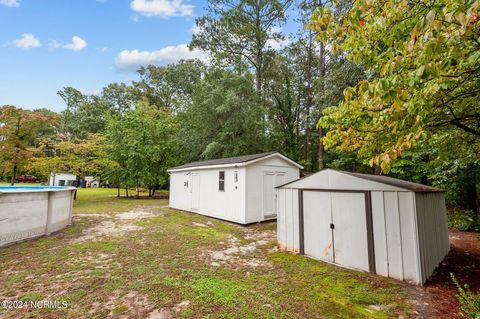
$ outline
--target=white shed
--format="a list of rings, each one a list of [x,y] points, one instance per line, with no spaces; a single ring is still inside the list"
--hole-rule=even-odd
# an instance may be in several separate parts
[[[290,181],[298,179],[302,166],[277,152],[271,152],[258,154],[195,162],[169,169],[170,177],[170,196],[169,207],[197,213],[242,224],[246,224],[275,219],[276,213],[275,187]]]
[[[51,186],[74,186],[77,180],[77,176],[73,174],[65,173],[57,173],[51,172],[53,173],[50,173],[48,185]]]
[[[343,267],[365,271],[422,285],[430,276],[449,251],[449,243],[444,195],[442,190],[385,176],[370,175],[325,169],[315,174],[277,187],[277,235],[280,248],[305,254],[313,258],[336,264]]]

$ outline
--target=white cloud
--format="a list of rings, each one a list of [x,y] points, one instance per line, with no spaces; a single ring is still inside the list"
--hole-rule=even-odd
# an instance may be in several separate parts
[[[266,43],[266,47],[267,47],[274,50],[280,50],[285,47],[288,46],[291,42],[291,41],[288,37],[284,37],[286,38],[278,40],[272,39],[268,39]]]
[[[87,46],[87,42],[81,38],[77,36],[73,36],[71,40],[71,43],[64,44],[55,40],[51,40],[49,43],[50,48],[54,49],[58,49],[61,48],[75,51],[79,51],[83,49]],[[106,49],[103,48],[100,51],[105,53]]]
[[[97,96],[101,94],[102,90],[101,88],[92,88],[86,89],[84,88],[80,88],[79,91],[85,95],[95,95]]]
[[[40,47],[42,45],[41,44],[40,40],[30,33],[24,33],[21,38],[13,41],[14,45],[17,47],[25,49]]]
[[[20,1],[18,0],[0,0],[0,5],[3,5],[9,7],[19,7],[20,5]]]
[[[266,43],[266,47],[275,50],[279,50],[287,46],[292,42],[290,38],[288,36],[284,36],[284,38],[282,39],[268,39]],[[281,35],[283,30],[281,27],[277,27],[275,26],[271,28],[271,33],[275,34],[279,34]]]
[[[49,46],[53,49],[57,49],[63,46],[62,45],[62,44],[55,40],[51,40],[49,44]]]
[[[108,47],[104,46],[106,47],[101,47],[96,49],[102,53],[104,53],[108,51]]]
[[[132,0],[130,6],[132,10],[141,14],[148,17],[153,16],[158,16],[164,18],[175,16],[192,16],[194,7],[193,5],[183,3],[183,0]]]
[[[199,34],[202,30],[202,28],[196,24],[194,24],[190,30],[191,33],[195,35]]]
[[[115,59],[115,63],[118,69],[126,71],[132,71],[136,70],[141,66],[146,66],[150,64],[158,66],[162,66],[177,62],[183,59],[195,59],[206,60],[209,55],[205,52],[197,49],[191,50],[189,49],[187,44],[182,44],[175,46],[168,46],[156,51],[122,50]]]
[[[79,51],[83,49],[87,46],[87,42],[83,39],[78,36],[73,36],[71,40],[71,43],[63,45],[62,47],[65,49],[67,49],[75,51]]]

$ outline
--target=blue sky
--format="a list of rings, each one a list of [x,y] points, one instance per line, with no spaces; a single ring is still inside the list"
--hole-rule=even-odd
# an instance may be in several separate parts
[[[136,71],[140,65],[164,65],[188,58],[206,58],[207,53],[199,51],[189,51],[187,46],[195,29],[195,18],[204,14],[207,0],[0,0],[0,105],[8,104],[30,109],[44,107],[57,111],[63,110],[65,105],[56,92],[66,86],[72,86],[87,94],[96,94],[105,86],[113,82],[130,82],[137,79]],[[279,47],[288,43],[288,39],[280,43],[271,45]],[[293,29],[290,22],[283,30]]]
[[[201,52],[188,52],[183,44],[188,44],[191,38],[195,17],[202,15],[207,1],[192,0],[6,0],[0,0],[0,105],[10,104],[27,108],[47,107],[58,112],[64,108],[63,102],[55,93],[64,86],[72,86],[87,93],[95,93],[110,82],[129,82],[137,78],[134,72],[138,65],[149,61],[159,65],[175,62],[179,57],[203,57]]]

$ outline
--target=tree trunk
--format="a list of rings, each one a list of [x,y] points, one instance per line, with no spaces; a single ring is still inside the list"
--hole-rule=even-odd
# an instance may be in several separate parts
[[[321,170],[325,168],[325,152],[323,142],[323,137],[324,135],[322,126],[321,128],[320,126],[318,130],[319,136],[318,155],[318,166],[319,170]]]
[[[479,210],[478,194],[476,185],[478,178],[477,180],[478,169],[479,168],[472,164],[467,166],[467,167],[463,173],[463,178],[465,187],[466,203],[466,208],[472,211],[476,219],[479,220]]]
[[[126,198],[129,198],[128,188],[128,184],[126,182],[125,186],[126,194]]]
[[[117,198],[121,197],[120,196],[120,185],[118,185],[117,188]]]
[[[313,56],[312,51],[313,47],[313,37],[311,29],[309,32],[308,45],[307,59],[306,82],[306,116],[305,139],[305,158],[308,159],[310,152],[310,124],[311,126],[310,119],[310,110],[312,106],[313,102],[313,96],[312,83],[313,85],[312,76],[312,60]]]
[[[15,182],[16,175],[17,171],[17,165],[14,165],[13,167],[11,181],[11,186],[14,186]]]
[[[478,197],[477,193],[476,184],[474,182],[467,184],[467,190],[466,188],[467,196],[467,208],[473,212],[477,219],[478,219],[479,212]]]
[[[324,95],[324,80],[326,71],[325,68],[325,49],[324,45],[321,41],[320,44],[320,78],[321,94]],[[318,129],[319,136],[318,143],[319,143],[318,150],[318,161],[319,169],[323,169],[325,167],[324,158],[324,150],[323,141],[322,139],[324,135],[323,129],[320,126]],[[320,121],[322,114],[321,116],[322,108],[320,104],[319,107],[319,119]],[[320,0],[319,5],[322,6],[321,2]]]

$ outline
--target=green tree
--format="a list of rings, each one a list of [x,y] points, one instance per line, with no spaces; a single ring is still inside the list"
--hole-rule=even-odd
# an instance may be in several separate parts
[[[36,142],[40,134],[51,129],[55,119],[53,115],[47,114],[43,111],[33,111],[25,110],[11,106],[4,106],[0,108],[0,164],[2,172],[10,171],[11,184],[13,185],[18,171],[22,169],[26,163],[30,160],[33,154]]]
[[[75,124],[74,115],[79,107],[86,101],[86,97],[83,93],[76,89],[72,87],[64,87],[63,89],[58,91],[57,93],[62,99],[66,105],[66,109],[62,112],[63,120],[63,133],[68,137],[72,132],[72,128]]]
[[[286,10],[292,1],[288,0],[209,0],[206,15],[195,20],[199,31],[193,35],[190,47],[198,48],[212,52],[215,57],[221,61],[226,61],[231,65],[241,62],[247,63],[255,70],[255,82],[257,94],[262,95],[263,77],[266,67],[266,54],[271,48],[268,43],[280,40],[284,37],[278,30],[286,21]]]
[[[247,71],[240,65],[234,70],[228,70],[218,67],[212,67],[201,81],[195,87],[192,106],[185,112],[178,114],[181,127],[178,139],[185,155],[185,160],[196,160],[200,158],[208,159],[225,156],[233,156],[265,151],[268,147],[262,121],[263,111],[257,102],[252,74]]]
[[[310,25],[318,31],[321,41],[328,41],[332,49],[347,52],[347,59],[363,64],[374,77],[363,81],[345,91],[345,100],[336,107],[326,110],[320,125],[331,129],[324,141],[328,148],[337,145],[346,150],[358,150],[361,157],[371,158],[371,163],[380,165],[384,171],[388,171],[394,161],[407,149],[435,134],[450,131],[453,138],[460,131],[473,135],[477,141],[470,146],[478,152],[480,132],[479,103],[480,85],[478,79],[480,72],[480,46],[478,38],[480,24],[478,20],[479,1],[462,1],[448,0],[428,2],[424,1],[384,1],[359,0],[338,21],[334,16],[330,7],[318,10]]]
[[[477,187],[480,146],[480,67],[479,14],[480,2],[476,0],[461,1],[449,0],[423,1],[388,1],[360,0],[340,15],[335,15],[336,8],[328,7],[318,10],[312,18],[311,27],[318,32],[318,38],[328,43],[332,51],[344,52],[348,60],[363,64],[370,77],[345,90],[344,100],[338,105],[326,110],[320,123],[322,127],[330,129],[324,141],[328,148],[336,147],[344,151],[357,151],[361,158],[369,160],[371,165],[379,165],[384,172],[389,172],[393,167],[396,174],[405,173],[407,166],[415,170],[409,177],[413,180],[418,172],[425,173],[425,166],[430,179],[439,181],[443,179],[443,186],[459,179],[457,197],[461,197],[460,189],[464,189],[468,195],[462,205],[478,211]],[[430,155],[427,160],[421,155],[426,152]]]
[[[110,117],[108,121],[105,134],[107,146],[106,151],[110,160],[116,162],[114,168],[109,170],[107,178],[119,182],[123,179],[125,186],[132,185],[138,187],[143,186],[149,188],[149,194],[153,195],[155,190],[167,184],[168,178],[166,170],[174,163],[177,155],[174,142],[173,135],[177,128],[175,122],[168,111],[156,108],[144,101],[137,104],[134,110],[126,111],[123,117]]]
[[[206,66],[199,60],[181,60],[178,63],[160,67],[150,65],[146,67],[141,67],[138,72],[142,80],[133,83],[133,87],[137,95],[137,99],[147,98],[150,104],[162,108],[176,112],[186,110],[192,102],[192,98],[194,87],[201,79],[206,70]]]

